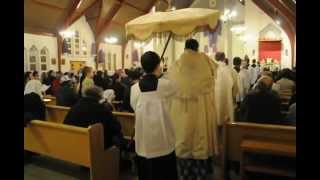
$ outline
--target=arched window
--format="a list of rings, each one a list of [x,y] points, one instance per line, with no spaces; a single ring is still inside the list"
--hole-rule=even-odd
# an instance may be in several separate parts
[[[111,54],[112,53],[108,52],[108,70],[111,70],[111,60],[112,62],[111,58]]]
[[[113,54],[113,67],[115,72],[116,70],[116,61],[117,63],[116,58],[116,54]]]
[[[76,56],[79,56],[80,54],[80,35],[79,31],[75,31],[74,42],[74,51]]]
[[[27,54],[27,50],[24,46],[24,72],[28,71],[28,65]]]
[[[46,71],[48,70],[49,54],[49,50],[45,47],[43,47],[40,52],[40,71]]]
[[[35,45],[32,45],[29,51],[29,70],[33,71],[38,70],[38,56],[39,58],[38,50]]]
[[[87,56],[87,44],[85,40],[82,40],[82,54],[85,56]]]

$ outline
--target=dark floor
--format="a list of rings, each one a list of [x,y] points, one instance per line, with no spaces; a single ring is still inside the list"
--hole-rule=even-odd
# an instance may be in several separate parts
[[[79,166],[69,163],[63,161],[57,160],[42,156],[35,156],[25,162],[24,169],[24,180],[90,180],[89,174],[88,170]],[[130,169],[120,172],[120,180],[139,180]],[[215,167],[215,177],[211,180],[222,180],[220,177],[220,173],[221,171],[219,167]],[[232,180],[238,180],[238,178],[231,174]]]

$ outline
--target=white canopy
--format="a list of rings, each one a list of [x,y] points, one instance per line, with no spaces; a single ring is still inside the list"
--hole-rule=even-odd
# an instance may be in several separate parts
[[[219,11],[217,10],[201,8],[185,8],[187,9],[182,9],[166,12],[159,12],[151,13],[141,16],[130,21],[126,25],[126,34],[127,38],[132,37],[139,40],[145,40],[150,37],[153,33],[164,32],[169,31],[176,35],[180,36],[184,36],[190,34],[196,27],[206,26],[212,29],[216,28],[219,18]]]

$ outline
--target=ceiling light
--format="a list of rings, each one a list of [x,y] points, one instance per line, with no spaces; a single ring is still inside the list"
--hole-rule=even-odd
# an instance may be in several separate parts
[[[156,12],[156,7],[154,5],[151,10],[151,12]]]
[[[81,0],[78,4],[76,8],[77,10],[79,8],[83,1],[84,0]]]
[[[230,28],[230,29],[233,33],[238,34],[239,34],[245,31],[246,29],[247,28],[243,25],[236,25]]]
[[[73,31],[60,31],[59,34],[64,38],[70,38],[74,36],[75,34],[75,32]]]
[[[252,38],[252,36],[248,34],[246,34],[240,37],[240,39],[241,41],[246,42],[250,41]]]
[[[172,11],[176,10],[176,7],[174,6],[173,5],[171,9]]]
[[[142,43],[138,42],[134,42],[134,48],[138,49],[139,48],[143,48],[141,47],[145,46],[145,44],[143,41]]]
[[[231,17],[233,17],[237,16],[237,11],[233,10],[230,14]]]
[[[281,24],[280,20],[275,20],[275,22],[278,26],[279,25]]]
[[[107,37],[104,39],[106,43],[113,44],[117,43],[118,41],[119,40],[115,37]]]
[[[226,9],[224,13],[226,15],[230,13],[230,9]]]

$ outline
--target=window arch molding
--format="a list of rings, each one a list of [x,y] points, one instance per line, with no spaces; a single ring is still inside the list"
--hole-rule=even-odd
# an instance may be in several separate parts
[[[40,51],[40,61],[39,63],[40,71],[48,71],[49,67],[49,61],[50,57],[49,54],[49,50],[45,45]]]
[[[29,57],[28,66],[28,70],[32,71],[39,70],[39,52],[36,46],[34,45],[33,44],[29,50]]]
[[[28,62],[27,49],[28,48],[24,47],[24,72],[28,71]]]

